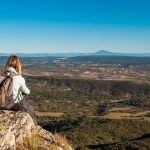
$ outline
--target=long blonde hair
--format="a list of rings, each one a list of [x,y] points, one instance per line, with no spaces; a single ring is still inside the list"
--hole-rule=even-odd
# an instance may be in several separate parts
[[[21,63],[18,57],[14,55],[13,55],[9,57],[7,63],[6,64],[6,68],[11,67],[13,67],[18,73],[19,74],[21,75],[21,71],[22,73],[21,69],[22,69]]]

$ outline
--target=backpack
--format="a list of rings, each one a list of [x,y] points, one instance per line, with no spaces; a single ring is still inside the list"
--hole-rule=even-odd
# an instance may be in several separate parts
[[[13,98],[13,93],[12,89],[13,83],[13,78],[14,74],[11,73],[8,75],[4,73],[1,77],[0,75],[0,108],[3,109],[8,109],[8,110],[10,109],[14,106],[15,102],[15,100]]]

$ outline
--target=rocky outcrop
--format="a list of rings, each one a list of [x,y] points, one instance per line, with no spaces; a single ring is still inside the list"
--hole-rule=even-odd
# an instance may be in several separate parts
[[[63,145],[58,144],[57,140],[55,138],[51,133],[39,126],[34,124],[34,123],[30,115],[25,112],[21,112],[19,111],[17,112],[4,110],[0,110],[0,150],[16,150],[16,146],[18,142],[19,144],[23,143],[25,138],[31,136],[36,135],[37,137],[41,137],[43,142],[43,149],[50,149],[50,145],[53,143],[57,146],[57,149],[61,149],[64,150]],[[67,149],[70,150],[72,149],[69,145]]]

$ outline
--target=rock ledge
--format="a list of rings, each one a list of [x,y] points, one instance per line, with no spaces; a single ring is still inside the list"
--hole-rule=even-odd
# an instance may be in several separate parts
[[[27,136],[36,135],[44,139],[45,147],[50,147],[47,145],[51,145],[52,143],[56,144],[58,149],[63,149],[61,150],[65,149],[59,145],[58,147],[57,142],[55,138],[52,134],[52,133],[45,130],[41,127],[37,125],[35,125],[32,119],[28,113],[17,111],[19,112],[4,110],[0,110],[0,150],[16,150],[16,143],[22,143],[23,141]],[[67,150],[71,150],[72,149],[71,147]]]

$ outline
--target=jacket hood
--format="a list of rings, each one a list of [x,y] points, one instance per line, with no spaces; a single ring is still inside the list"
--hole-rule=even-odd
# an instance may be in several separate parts
[[[6,70],[8,75],[10,75],[10,73],[13,73],[18,74],[18,72],[12,67],[8,67]]]

